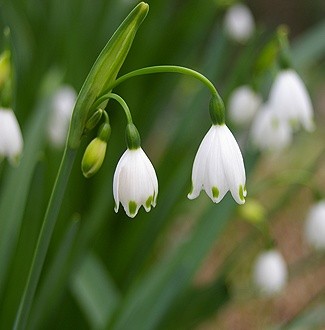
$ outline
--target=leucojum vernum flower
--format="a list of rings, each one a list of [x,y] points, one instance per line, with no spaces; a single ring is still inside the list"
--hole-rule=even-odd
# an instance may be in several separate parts
[[[237,204],[243,204],[247,195],[245,166],[241,151],[234,136],[226,124],[225,108],[222,98],[215,87],[208,78],[194,70],[179,66],[171,65],[153,66],[135,70],[118,77],[120,69],[126,58],[138,30],[148,12],[149,5],[141,1],[131,12],[117,29],[100,54],[89,73],[77,97],[71,89],[64,88],[56,98],[49,136],[55,145],[61,146],[67,133],[67,124],[74,104],[62,160],[43,222],[24,294],[22,298],[15,325],[17,329],[24,328],[39,279],[53,230],[63,198],[63,193],[67,184],[77,152],[83,138],[89,133],[97,132],[86,148],[81,163],[81,168],[84,176],[88,179],[98,172],[104,162],[111,131],[111,127],[107,105],[109,101],[114,100],[121,106],[126,117],[126,150],[122,155],[115,169],[113,181],[113,193],[116,213],[121,203],[127,215],[132,218],[136,216],[142,205],[147,212],[156,206],[158,194],[158,179],[153,165],[141,146],[140,134],[133,120],[131,111],[123,98],[114,92],[114,88],[129,79],[136,76],[159,73],[176,73],[186,75],[196,79],[205,85],[211,94],[209,109],[212,125],[200,144],[193,164],[189,199],[196,199],[203,189],[214,203],[219,203],[229,190]],[[263,108],[257,123],[252,123],[255,139],[266,139],[261,147],[270,148],[287,145],[291,138],[287,125],[301,125],[308,130],[312,129],[312,109],[309,97],[300,79],[293,70],[286,67],[278,75],[273,85],[267,105],[271,110]],[[254,271],[256,284],[267,293],[279,292],[284,286],[287,278],[287,270],[285,262],[277,249],[263,253],[258,259]],[[0,155],[9,157],[11,161],[22,152],[22,140],[20,130],[13,112],[0,104]],[[228,35],[243,43],[248,41],[254,31],[255,23],[249,10],[242,5],[234,5],[226,15],[225,25]],[[233,117],[246,124],[251,120],[261,102],[259,94],[245,87],[236,102]],[[248,110],[245,115],[240,114],[240,104],[244,101]]]

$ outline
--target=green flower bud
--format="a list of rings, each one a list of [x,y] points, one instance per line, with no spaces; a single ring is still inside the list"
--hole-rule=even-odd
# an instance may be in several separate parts
[[[97,173],[100,168],[101,167],[105,157],[107,145],[107,142],[102,140],[98,137],[94,138],[96,139],[93,139],[86,149],[81,163],[81,167],[83,175],[87,178],[89,178],[95,174],[96,173]]]
[[[242,206],[239,211],[240,216],[246,220],[247,221],[253,224],[257,224],[261,223],[265,221],[266,213],[266,212],[263,206],[257,201],[253,199],[247,199],[245,205]]]
[[[9,50],[5,50],[0,56],[0,90],[2,90],[5,84],[10,78],[11,71],[10,62],[10,52]]]
[[[119,27],[100,54],[93,66],[79,94],[72,116],[68,141],[68,146],[73,149],[79,146],[81,137],[82,137],[87,119],[92,116],[92,112],[96,112],[96,109],[91,109],[96,99],[104,93],[109,91],[114,82],[119,71],[128,53],[138,29],[147,14],[149,8],[148,4],[141,2],[136,6]]]

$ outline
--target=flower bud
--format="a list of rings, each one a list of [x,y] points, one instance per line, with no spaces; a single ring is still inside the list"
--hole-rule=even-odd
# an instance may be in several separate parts
[[[2,89],[5,83],[10,77],[10,52],[9,50],[5,50],[0,56],[0,90]]]
[[[101,167],[105,157],[107,145],[111,132],[111,128],[108,122],[106,122],[101,125],[98,132],[98,136],[94,139],[91,142],[86,149],[82,160],[81,167],[83,174],[86,178],[89,178],[99,171]]]
[[[95,137],[97,138],[93,139],[86,149],[82,160],[81,167],[83,174],[86,178],[89,178],[98,172],[98,171],[102,165],[106,153],[107,143],[107,142],[100,139],[101,138]]]
[[[84,134],[86,134],[90,131],[96,127],[100,120],[102,116],[103,112],[103,110],[102,109],[98,109],[88,120],[86,123],[85,127]]]

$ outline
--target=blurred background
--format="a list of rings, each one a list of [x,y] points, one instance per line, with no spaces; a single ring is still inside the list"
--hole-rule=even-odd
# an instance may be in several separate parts
[[[224,29],[224,17],[233,0],[149,0],[150,10],[138,33],[119,75],[146,66],[168,64],[187,66],[204,74],[215,84],[227,105],[232,91],[238,86],[252,82],[254,68],[265,46],[273,42],[278,24],[288,25],[292,58],[295,68],[307,86],[314,104],[316,129],[313,133],[298,132],[290,148],[278,153],[259,153],[247,139],[249,128],[241,128],[228,123],[241,145],[246,165],[248,198],[257,202],[264,210],[271,235],[288,266],[289,276],[287,285],[276,296],[266,297],[258,293],[251,278],[255,257],[266,248],[265,238],[251,221],[244,218],[236,204],[229,195],[219,204],[213,204],[203,192],[194,202],[185,198],[189,190],[192,165],[197,148],[210,126],[208,111],[209,94],[205,87],[191,78],[170,74],[160,74],[134,78],[115,89],[128,103],[142,138],[142,145],[156,169],[159,182],[158,206],[148,213],[141,209],[136,219],[130,220],[121,209],[116,215],[113,210],[112,179],[116,164],[125,149],[124,133],[125,119],[117,104],[111,102],[108,108],[112,129],[106,157],[100,172],[89,180],[84,178],[80,169],[82,155],[93,134],[84,139],[73,169],[27,325],[29,329],[304,329],[325,329],[325,272],[324,253],[313,248],[304,237],[305,219],[309,208],[314,202],[311,186],[324,193],[325,189],[324,125],[325,121],[325,3],[320,0],[279,1],[253,0],[245,2],[252,12],[256,25],[253,36],[243,44],[232,40]],[[13,168],[5,162],[0,163],[0,211],[1,241],[4,247],[0,262],[0,329],[12,329],[45,210],[64,149],[52,147],[47,138],[48,119],[53,95],[61,85],[70,85],[78,92],[99,53],[120,23],[138,2],[125,0],[0,0],[0,29],[10,26],[13,64],[15,72],[13,108],[22,130],[25,145],[20,167]],[[263,70],[259,91],[266,100],[274,74],[274,56]]]

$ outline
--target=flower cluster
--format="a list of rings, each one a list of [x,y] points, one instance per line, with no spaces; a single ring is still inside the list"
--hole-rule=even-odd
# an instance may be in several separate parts
[[[296,72],[291,69],[284,69],[279,72],[271,88],[269,99],[264,105],[262,105],[253,121],[251,133],[252,140],[255,146],[262,150],[282,150],[290,144],[294,131],[301,127],[308,131],[312,131],[314,129],[312,104],[309,95],[303,82]]]

